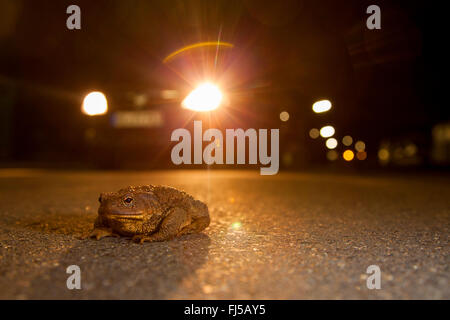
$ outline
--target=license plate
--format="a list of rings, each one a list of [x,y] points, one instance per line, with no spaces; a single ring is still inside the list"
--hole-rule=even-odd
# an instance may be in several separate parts
[[[118,111],[112,114],[111,121],[112,126],[118,128],[142,128],[159,127],[163,125],[163,119],[162,115],[160,111],[152,110],[146,110],[144,111]]]

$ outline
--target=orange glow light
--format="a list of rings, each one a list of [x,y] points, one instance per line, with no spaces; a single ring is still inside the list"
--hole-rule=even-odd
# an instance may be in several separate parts
[[[346,150],[345,152],[344,150],[343,157],[345,161],[352,161],[354,158],[354,152],[350,150]]]
[[[365,160],[367,157],[367,152],[363,151],[362,152],[358,152],[356,156],[358,160]]]

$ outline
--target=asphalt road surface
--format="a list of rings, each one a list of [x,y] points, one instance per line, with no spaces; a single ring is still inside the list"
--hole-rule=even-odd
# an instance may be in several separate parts
[[[274,176],[261,177],[258,171],[166,171],[144,172],[80,172],[0,169],[0,299],[137,299],[438,299],[450,299],[449,270],[450,185],[448,177],[436,175],[399,176],[311,174],[305,173],[284,173]],[[169,242],[136,244],[125,238],[106,238],[99,241],[79,239],[93,228],[99,192],[114,191],[126,185],[163,184],[183,189],[209,205],[212,222],[203,234],[189,235]],[[68,290],[66,267],[77,264],[81,270],[81,290]],[[377,264],[381,270],[381,290],[368,290],[366,268]]]

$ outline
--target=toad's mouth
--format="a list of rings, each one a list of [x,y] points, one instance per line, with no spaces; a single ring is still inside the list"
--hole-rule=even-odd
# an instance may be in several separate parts
[[[107,216],[109,217],[109,218],[121,220],[143,220],[144,216],[141,214],[111,214]]]
[[[129,212],[131,213],[126,212],[114,211],[107,215],[109,217],[108,218],[120,220],[143,220],[144,216],[142,211],[134,212]]]

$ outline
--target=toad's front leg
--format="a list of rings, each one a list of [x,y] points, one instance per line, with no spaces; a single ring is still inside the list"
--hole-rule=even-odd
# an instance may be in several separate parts
[[[108,228],[94,228],[88,237],[90,238],[94,238],[97,240],[99,240],[104,237],[119,237],[121,236],[117,234],[112,231],[112,229]]]
[[[169,213],[164,219],[161,223],[159,230],[152,234],[146,235],[147,234],[135,235],[132,240],[141,244],[146,241],[150,242],[154,242],[170,240],[177,236],[180,230],[189,223],[188,218],[188,214],[184,209],[180,208],[172,208]]]
[[[102,219],[99,217],[97,217],[94,223],[94,228],[91,232],[86,238],[94,238],[97,240],[99,240],[104,237],[119,237],[119,235],[113,232],[113,230],[109,227],[103,223]]]

